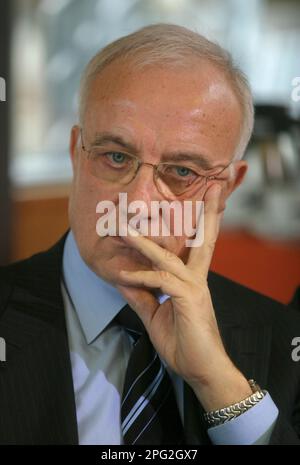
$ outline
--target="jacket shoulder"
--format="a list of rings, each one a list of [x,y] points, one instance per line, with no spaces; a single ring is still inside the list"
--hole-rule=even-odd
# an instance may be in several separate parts
[[[209,272],[208,282],[217,315],[221,313],[220,317],[231,315],[237,323],[243,324],[274,323],[284,323],[294,328],[295,323],[300,329],[300,313],[292,308],[285,305],[269,297],[251,289],[232,280],[213,272]]]
[[[66,235],[64,235],[54,246],[47,250],[36,254],[26,259],[4,266],[0,267],[0,317],[4,312],[9,301],[16,299],[19,294],[23,296],[30,295],[42,299],[57,302],[59,299],[63,249]]]

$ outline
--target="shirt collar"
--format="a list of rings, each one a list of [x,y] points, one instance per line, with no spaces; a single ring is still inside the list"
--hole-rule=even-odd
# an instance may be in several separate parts
[[[127,303],[118,291],[111,285],[107,283],[98,276],[89,268],[81,257],[72,231],[70,231],[65,242],[63,257],[63,276],[66,287],[82,327],[87,343],[90,344],[107,326]]]

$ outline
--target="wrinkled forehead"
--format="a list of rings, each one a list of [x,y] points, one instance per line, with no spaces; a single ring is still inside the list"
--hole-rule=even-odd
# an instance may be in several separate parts
[[[229,104],[239,106],[236,96],[224,73],[211,63],[205,61],[192,63],[189,67],[176,67],[152,65],[141,69],[135,69],[133,65],[115,62],[112,63],[102,70],[91,82],[87,94],[86,111],[96,110],[98,105],[113,104],[117,105],[118,110],[122,110],[130,112],[136,111],[138,104],[143,105],[148,110],[157,106],[165,107],[166,111],[175,110],[184,112],[188,110],[196,115],[205,106],[217,104],[222,106]]]
[[[138,71],[133,68],[113,63],[101,72],[91,83],[87,97],[84,124],[91,137],[98,129],[110,129],[111,125],[120,128],[124,126],[125,130],[133,133],[137,131],[153,132],[157,135],[168,134],[178,134],[187,140],[200,131],[217,138],[228,138],[237,139],[240,135],[242,120],[242,114],[240,105],[230,85],[220,70],[208,63],[196,64],[190,69],[153,66]]]

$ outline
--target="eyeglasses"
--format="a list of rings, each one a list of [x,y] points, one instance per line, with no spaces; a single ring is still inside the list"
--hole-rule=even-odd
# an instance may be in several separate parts
[[[195,195],[206,185],[209,180],[219,179],[223,180],[219,176],[231,165],[232,161],[217,173],[208,175],[203,174],[200,169],[194,166],[187,166],[187,163],[175,162],[177,163],[163,162],[156,164],[152,164],[147,162],[143,162],[137,157],[131,154],[120,152],[115,150],[109,151],[103,147],[95,145],[88,149],[84,145],[82,132],[82,128],[80,131],[81,139],[81,149],[87,153],[88,167],[90,173],[95,177],[100,180],[120,185],[126,185],[133,181],[142,165],[148,166],[153,168],[153,180],[159,192],[165,197],[169,199],[179,198],[183,196],[191,198]]]

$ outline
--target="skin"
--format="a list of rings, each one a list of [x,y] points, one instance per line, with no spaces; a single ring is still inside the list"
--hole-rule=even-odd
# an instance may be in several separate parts
[[[207,276],[219,228],[220,219],[225,208],[227,198],[243,180],[247,169],[246,161],[234,162],[234,175],[230,178],[228,169],[220,180],[209,181],[197,195],[197,199],[205,202],[205,232],[202,246],[189,249],[185,247],[186,236],[156,237],[144,237],[129,230],[129,236],[121,238],[99,237],[95,229],[97,219],[96,206],[100,200],[112,200],[117,205],[119,191],[128,193],[128,201],[143,200],[150,207],[151,200],[164,200],[153,181],[153,169],[142,165],[136,177],[130,184],[121,187],[95,178],[89,171],[86,154],[81,148],[79,126],[74,126],[71,131],[70,150],[73,169],[73,179],[69,210],[70,222],[81,256],[92,270],[102,278],[116,286],[142,320],[154,346],[170,367],[188,382],[205,409],[209,411],[229,405],[247,397],[252,393],[247,381],[234,365],[225,351],[220,335],[207,283]],[[232,159],[240,137],[242,114],[237,98],[220,70],[208,62],[196,61],[189,66],[174,68],[156,65],[138,71],[129,63],[111,63],[92,81],[86,104],[83,128],[84,145],[89,148],[93,143],[96,133],[107,131],[117,133],[137,147],[137,154],[144,162],[156,164],[165,159],[165,153],[192,151],[205,157],[212,166],[227,166]],[[153,290],[158,288],[171,297],[161,305],[155,297]],[[125,151],[121,146],[109,143],[107,151]]]

